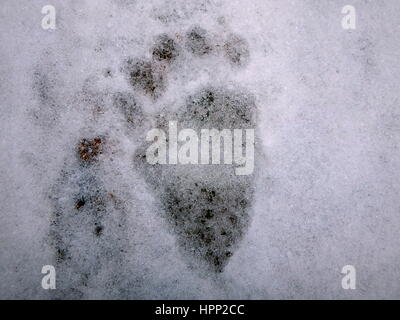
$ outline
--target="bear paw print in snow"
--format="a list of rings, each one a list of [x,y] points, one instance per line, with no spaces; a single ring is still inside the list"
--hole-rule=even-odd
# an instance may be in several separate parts
[[[172,142],[170,132],[172,123],[182,129],[189,128],[198,133],[199,145],[202,129],[213,129],[224,137],[218,136],[214,143],[224,142],[217,156],[231,150],[229,163],[217,164],[211,159],[211,164],[205,165],[195,160],[191,165],[179,163],[175,165],[167,164],[167,160],[150,163],[148,157],[149,146],[155,141],[144,143],[135,153],[135,164],[159,200],[165,218],[176,236],[183,253],[191,265],[202,265],[215,272],[222,272],[249,226],[254,192],[252,169],[248,174],[238,175],[235,163],[239,156],[235,149],[249,154],[254,146],[245,145],[245,140],[238,145],[232,141],[235,131],[240,130],[240,142],[244,131],[256,128],[256,108],[254,99],[250,93],[238,87],[234,90],[211,84],[191,94],[182,107],[173,112],[166,110],[156,118],[156,128],[165,132],[166,148]],[[206,58],[211,55],[223,55],[231,67],[245,67],[250,57],[247,41],[235,33],[228,35],[222,44],[214,43],[206,30],[198,26],[194,26],[185,33],[184,37],[175,39],[165,34],[158,36],[152,49],[151,60],[139,60],[129,59],[122,70],[133,89],[148,95],[155,100],[161,97],[167,86],[168,65],[175,63],[184,53],[189,55],[191,59]],[[177,152],[185,141],[177,141]],[[165,150],[169,160],[176,157]]]

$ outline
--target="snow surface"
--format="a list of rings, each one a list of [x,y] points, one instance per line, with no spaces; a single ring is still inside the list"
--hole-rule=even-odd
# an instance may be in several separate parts
[[[51,299],[55,298],[188,299],[310,299],[314,298],[349,299],[400,298],[400,160],[399,62],[400,58],[400,1],[337,0],[202,0],[198,1],[124,0],[19,1],[3,0],[0,11],[1,42],[0,180],[0,299]],[[134,160],[143,143],[146,131],[156,123],[156,114],[179,111],[190,96],[211,87],[219,94],[237,92],[254,98],[257,118],[257,149],[260,154],[253,177],[239,183],[240,189],[230,180],[218,180],[214,186],[227,195],[224,203],[243,196],[242,189],[251,190],[251,207],[233,213],[248,215],[249,221],[242,224],[244,234],[235,238],[235,251],[221,271],[210,270],[190,255],[165,217],[163,183],[174,182],[179,173],[150,177]],[[159,34],[168,34],[176,40],[181,54],[171,64],[157,63],[156,67],[167,73],[156,97],[128,81],[126,64],[129,59],[152,61],[152,49]],[[95,165],[83,163],[76,151],[81,140],[102,137],[104,149]],[[196,26],[203,28],[213,49],[208,54],[196,54],[187,49],[188,30]],[[127,121],[126,114],[115,106],[115,94],[130,94],[137,107],[136,121]],[[341,29],[342,6],[352,4],[357,10],[357,29],[349,31]],[[42,290],[42,265],[56,266],[58,290]],[[57,9],[57,30],[43,30],[41,8],[49,3]],[[357,271],[357,290],[343,290],[341,268],[353,264]],[[245,57],[243,64],[234,64],[223,44],[236,36],[241,39],[239,50]],[[80,192],[94,201],[76,210],[76,196]],[[69,260],[56,255],[59,243],[70,250]],[[95,223],[102,225],[97,237],[91,233]],[[105,203],[97,204],[98,194]],[[95,210],[101,218],[91,216]]]

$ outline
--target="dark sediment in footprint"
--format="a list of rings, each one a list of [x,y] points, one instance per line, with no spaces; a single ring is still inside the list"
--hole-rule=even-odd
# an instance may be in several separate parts
[[[93,284],[91,280],[105,270],[109,270],[108,275],[121,264],[126,247],[125,220],[125,214],[123,206],[114,193],[107,190],[99,178],[100,170],[97,165],[103,146],[104,138],[97,137],[92,139],[82,139],[77,146],[77,160],[62,171],[59,180],[53,188],[51,198],[54,208],[50,229],[50,241],[55,251],[55,266],[57,273],[57,298],[79,299],[85,296],[88,287]],[[111,277],[102,281],[105,287],[109,286],[111,291],[117,290],[119,280]],[[111,286],[116,286],[113,290]]]
[[[241,66],[245,65],[248,61],[250,56],[249,51],[248,44],[246,40],[238,35],[234,34],[230,34],[227,39],[224,45],[224,51],[226,56],[232,64],[236,65]]]
[[[163,67],[151,61],[136,59],[138,60],[128,59],[125,63],[122,71],[127,75],[128,81],[132,87],[141,91],[155,99],[159,97],[161,93],[165,90],[165,79],[166,77],[164,68]]]
[[[79,144],[78,151],[80,160],[84,163],[90,164],[96,161],[97,161],[98,157],[102,152],[103,146],[103,139],[105,138],[99,137],[98,137],[91,140],[86,139],[82,139]]]
[[[213,47],[209,38],[208,34],[206,30],[198,26],[194,26],[191,30],[187,32],[186,37],[186,48],[192,53],[199,56],[207,55],[207,54],[211,53]]]
[[[179,53],[180,49],[179,49],[177,44],[174,39],[173,39],[166,34],[162,34],[157,37],[157,38],[156,42],[152,49],[152,57],[158,61],[173,62],[179,55]]]
[[[167,221],[173,231],[177,236],[180,245],[188,259],[189,264],[203,264],[210,270],[217,272],[222,272],[249,226],[254,189],[253,185],[254,175],[235,175],[234,165],[225,164],[213,165],[164,165],[160,164],[150,165],[146,159],[146,144],[136,152],[135,164],[143,174],[148,184],[155,190],[155,194],[159,199]],[[197,131],[204,128],[225,129],[254,129],[256,124],[255,104],[251,95],[210,87],[202,90],[188,99],[186,105],[175,113],[159,118],[157,128],[163,129],[168,134],[168,121],[173,120],[178,122],[178,129],[190,128]]]

